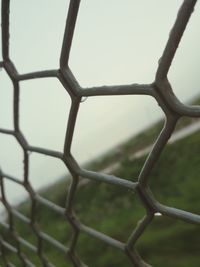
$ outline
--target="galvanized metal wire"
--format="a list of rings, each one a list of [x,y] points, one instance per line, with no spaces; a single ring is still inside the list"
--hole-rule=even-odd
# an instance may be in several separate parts
[[[8,218],[7,222],[1,222],[1,226],[5,228],[10,234],[15,242],[15,246],[11,244],[0,235],[0,251],[2,259],[6,266],[15,266],[7,259],[5,251],[9,251],[17,255],[21,263],[21,266],[34,266],[21,249],[22,245],[34,253],[39,257],[42,266],[53,266],[46,256],[43,248],[44,242],[47,242],[67,255],[72,264],[77,267],[86,266],[77,254],[76,250],[79,234],[83,232],[100,240],[110,246],[112,246],[124,252],[129,259],[132,266],[141,267],[149,266],[141,257],[136,249],[136,243],[157,213],[193,224],[200,224],[200,216],[189,212],[164,205],[155,199],[149,187],[149,177],[152,169],[156,164],[172,133],[177,123],[182,116],[195,117],[200,117],[200,106],[189,106],[181,103],[174,93],[167,76],[179,43],[193,11],[197,0],[186,0],[182,3],[159,64],[155,77],[155,81],[150,84],[136,84],[116,86],[107,86],[87,88],[82,88],[77,81],[70,69],[68,63],[73,36],[80,3],[80,0],[71,0],[69,7],[60,58],[60,68],[55,70],[48,70],[23,74],[19,74],[14,64],[11,60],[9,50],[9,26],[10,0],[2,0],[1,10],[2,14],[2,55],[3,59],[0,63],[0,67],[4,68],[7,74],[12,82],[14,90],[14,130],[0,129],[0,133],[15,137],[23,150],[24,162],[24,176],[22,181],[1,171],[0,175],[1,201],[8,214]],[[145,95],[153,97],[158,103],[165,114],[165,124],[145,162],[143,166],[136,182],[115,176],[83,169],[76,161],[71,152],[71,147],[77,115],[79,111],[79,107],[82,97],[99,96],[105,95]],[[58,79],[68,93],[71,99],[71,106],[66,133],[64,148],[62,152],[54,151],[40,147],[35,147],[28,143],[19,125],[19,108],[20,82],[37,78],[45,78],[47,77],[54,77]],[[74,208],[74,198],[79,182],[80,177],[126,188],[137,193],[146,211],[144,218],[139,222],[126,242],[122,242],[83,224],[75,213]],[[67,200],[65,208],[61,207],[39,195],[33,188],[30,182],[29,175],[29,152],[33,152],[57,158],[65,164],[73,179],[67,195]],[[72,229],[73,235],[69,247],[67,247],[42,231],[38,226],[36,214],[37,212],[36,207],[38,203],[45,206],[66,218],[66,223],[70,224]],[[10,205],[6,198],[5,191],[5,180],[9,180],[13,183],[17,183],[24,187],[30,196],[31,204],[31,213],[30,218],[27,217],[18,210]],[[13,221],[15,217],[30,226],[37,240],[37,246],[32,245],[17,233]]]

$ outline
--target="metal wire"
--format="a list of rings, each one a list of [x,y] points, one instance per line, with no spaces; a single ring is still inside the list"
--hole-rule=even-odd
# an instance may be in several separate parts
[[[182,36],[195,6],[197,0],[185,0],[180,8],[174,25],[172,29],[157,70],[155,80],[152,84],[138,84],[115,86],[107,86],[87,88],[82,88],[76,80],[68,65],[68,61],[80,3],[80,0],[71,0],[69,7],[60,58],[60,68],[57,70],[48,70],[24,74],[19,74],[10,58],[9,51],[9,26],[10,0],[2,0],[1,13],[2,11],[2,52],[3,60],[0,64],[0,67],[4,68],[12,82],[14,90],[14,130],[0,129],[0,133],[10,135],[15,137],[23,150],[24,156],[24,177],[22,182],[0,171],[1,201],[8,214],[8,223],[1,222],[1,226],[10,233],[16,245],[11,244],[0,235],[0,250],[2,259],[6,266],[15,266],[7,259],[5,250],[16,254],[21,262],[21,266],[34,266],[22,251],[21,247],[22,245],[31,251],[37,254],[42,266],[53,266],[46,256],[44,250],[44,242],[47,242],[67,255],[72,264],[77,267],[86,266],[77,255],[76,250],[79,234],[83,232],[100,240],[108,245],[112,246],[124,252],[127,256],[133,266],[140,267],[150,266],[143,261],[135,247],[137,241],[151,222],[156,213],[158,213],[193,224],[200,224],[200,216],[186,211],[166,206],[158,202],[154,197],[149,187],[149,176],[153,167],[157,162],[170,137],[173,132],[177,122],[182,116],[196,117],[200,117],[200,106],[188,106],[181,103],[174,93],[168,80],[167,75],[171,64]],[[147,158],[139,175],[137,182],[133,182],[124,178],[92,171],[81,168],[71,154],[71,147],[77,115],[79,111],[79,107],[82,97],[99,96],[104,95],[147,95],[153,97],[158,103],[164,111],[166,118],[166,122],[152,149]],[[64,148],[62,152],[54,151],[40,147],[33,147],[28,143],[21,130],[19,124],[19,105],[20,81],[46,77],[54,77],[58,79],[66,90],[71,98],[71,106],[66,133]],[[84,177],[90,180],[94,180],[130,189],[137,193],[146,211],[144,218],[139,222],[128,239],[127,242],[123,243],[115,239],[81,223],[73,209],[75,192],[76,192],[80,177]],[[68,193],[66,207],[63,208],[40,196],[34,190],[29,180],[29,152],[35,152],[43,155],[47,155],[62,160],[70,172],[73,179]],[[42,231],[38,226],[36,215],[36,205],[39,203],[59,214],[66,218],[66,223],[70,224],[73,232],[73,237],[68,247],[67,247]],[[22,214],[8,203],[5,194],[5,180],[22,185],[29,194],[31,202],[31,216],[29,218]],[[37,245],[34,246],[25,240],[16,231],[13,221],[14,216],[15,217],[30,226],[37,240]]]

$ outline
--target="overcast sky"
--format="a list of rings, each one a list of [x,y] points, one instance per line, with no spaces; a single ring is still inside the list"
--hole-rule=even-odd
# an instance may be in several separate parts
[[[89,87],[97,85],[129,84],[134,83],[150,83],[154,80],[155,72],[158,66],[158,61],[161,56],[177,13],[182,1],[178,0],[134,0],[83,0],[80,8],[70,58],[70,67],[82,87]],[[116,97],[91,97],[81,104],[76,126],[72,152],[76,159],[81,163],[89,160],[110,149],[151,124],[163,115],[154,99],[146,96],[118,96]],[[69,1],[63,0],[11,0],[10,50],[11,58],[20,73],[49,69],[56,69],[59,65],[59,58]],[[70,104],[70,98],[57,79],[50,78],[21,82],[20,109],[20,126],[30,144],[62,151]],[[200,58],[199,54],[200,40],[199,33],[200,21],[199,2],[198,2],[178,50],[169,73],[169,79],[177,96],[184,102],[198,94],[200,81],[199,68]],[[32,153],[31,158],[31,183],[37,188],[52,182],[67,171],[61,162],[55,159]],[[0,135],[1,152],[0,159],[3,171],[22,179],[23,170],[22,166],[22,152],[15,139],[9,136]],[[1,88],[0,93],[0,127],[9,129],[13,128],[12,117],[12,100],[13,92],[12,85],[5,72],[1,70],[0,77]],[[22,194],[19,188],[15,191],[15,186],[8,182],[7,189],[10,198],[15,199]]]

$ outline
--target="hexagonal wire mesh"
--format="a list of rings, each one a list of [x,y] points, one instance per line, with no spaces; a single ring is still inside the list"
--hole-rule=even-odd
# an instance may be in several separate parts
[[[16,138],[23,150],[24,164],[24,173],[23,182],[1,171],[0,175],[1,191],[1,200],[8,214],[8,222],[1,222],[2,226],[9,231],[16,245],[11,244],[0,235],[0,240],[1,256],[6,266],[15,266],[7,261],[5,250],[11,251],[17,255],[22,266],[35,266],[23,253],[21,247],[23,245],[32,252],[36,253],[42,266],[53,266],[46,257],[43,247],[45,241],[66,254],[68,258],[74,266],[86,266],[75,252],[79,233],[83,232],[96,238],[109,245],[121,250],[129,259],[132,266],[143,267],[149,265],[143,261],[135,248],[135,244],[143,233],[145,229],[151,222],[155,214],[158,213],[194,224],[200,224],[200,216],[186,211],[166,206],[158,202],[153,196],[148,185],[148,177],[153,167],[157,162],[161,153],[172,133],[178,120],[183,116],[194,117],[200,117],[200,107],[196,106],[188,106],[181,103],[174,94],[167,77],[168,72],[177,48],[193,10],[197,0],[185,0],[180,8],[174,25],[172,29],[157,70],[155,81],[151,84],[136,84],[116,86],[107,86],[88,88],[81,88],[69,68],[68,61],[77,17],[80,3],[80,0],[71,0],[69,7],[62,47],[60,58],[60,68],[57,70],[48,70],[24,74],[20,75],[11,60],[9,54],[9,24],[10,0],[2,0],[2,50],[3,60],[0,64],[1,68],[4,68],[11,80],[14,88],[14,130],[0,129],[1,134],[11,135]],[[75,124],[80,104],[82,97],[99,96],[104,96],[106,95],[148,95],[154,98],[162,108],[166,116],[166,122],[159,136],[147,158],[145,163],[136,182],[114,176],[91,171],[81,168],[71,154],[71,146]],[[72,102],[68,122],[63,152],[57,152],[39,147],[31,146],[26,140],[19,126],[19,98],[20,88],[19,84],[21,81],[45,77],[55,77],[60,81],[68,93]],[[146,211],[144,218],[139,222],[126,243],[116,240],[81,223],[75,214],[73,208],[73,201],[80,177],[126,188],[136,191]],[[73,178],[69,189],[66,206],[67,207],[63,208],[40,196],[34,190],[30,183],[29,174],[29,152],[33,152],[53,157],[63,161],[69,170]],[[49,235],[45,234],[37,225],[36,210],[37,203],[40,203],[60,214],[65,216],[67,222],[72,226],[73,236],[68,248]],[[18,183],[25,188],[29,195],[31,200],[31,214],[29,218],[22,214],[8,203],[5,194],[5,180],[9,180],[14,183]],[[17,233],[13,221],[14,217],[29,225],[33,232],[37,240],[37,246],[32,245]]]

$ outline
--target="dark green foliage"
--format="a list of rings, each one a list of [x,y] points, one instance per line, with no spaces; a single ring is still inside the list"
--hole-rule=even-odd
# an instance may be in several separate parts
[[[199,152],[200,134],[196,133],[171,145],[167,146],[155,166],[149,178],[149,185],[154,195],[161,203],[194,212],[200,214],[200,208],[199,192],[200,184],[200,163]],[[136,225],[138,220],[146,213],[137,194],[131,191],[97,182],[90,182],[77,190],[75,200],[75,210],[78,217],[83,223],[115,238],[121,241],[126,241],[128,237]],[[137,244],[137,248],[145,260],[150,263],[155,267],[199,267],[200,263],[200,227],[164,216],[154,218],[152,222],[147,228]],[[85,234],[81,233],[78,241],[77,252],[86,263],[92,267],[128,267],[132,266],[125,254]],[[38,207],[38,214],[41,228],[65,244],[70,237],[70,226],[66,223],[65,218],[61,218],[55,213],[44,208]],[[136,181],[146,157],[131,161],[127,155],[121,160],[121,168],[114,173],[119,177]],[[53,201],[63,206],[66,198],[67,187],[67,183],[63,181],[41,193]],[[46,250],[46,255],[59,267],[72,266],[69,262],[65,260],[65,256],[60,253],[53,248],[48,246]],[[23,237],[32,243],[35,242],[29,230],[16,222],[18,230]],[[27,254],[35,263],[34,255]]]

